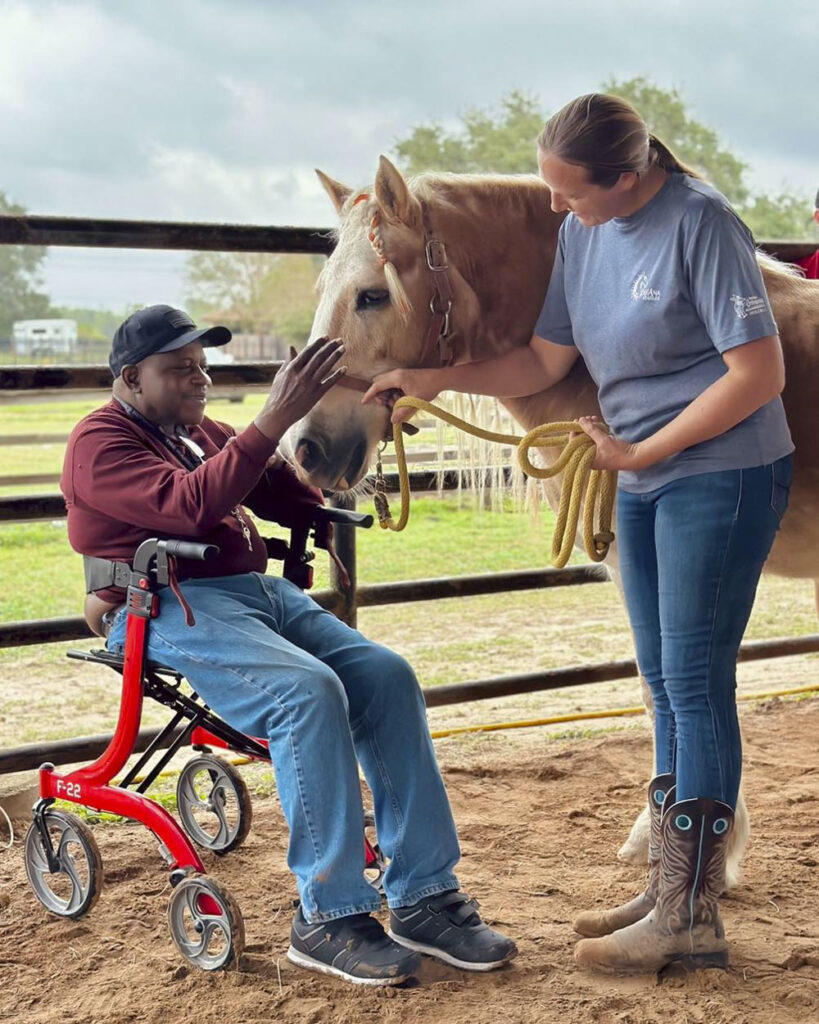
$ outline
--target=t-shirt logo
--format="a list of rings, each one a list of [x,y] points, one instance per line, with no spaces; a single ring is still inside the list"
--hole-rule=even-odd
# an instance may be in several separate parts
[[[733,305],[735,313],[738,318],[743,319],[755,314],[766,312],[767,306],[764,298],[760,296],[750,296],[744,297],[735,294],[730,296],[730,300]]]
[[[641,272],[636,278],[632,286],[631,293],[632,300],[637,301],[660,301],[660,290],[649,287],[648,278],[647,273]]]

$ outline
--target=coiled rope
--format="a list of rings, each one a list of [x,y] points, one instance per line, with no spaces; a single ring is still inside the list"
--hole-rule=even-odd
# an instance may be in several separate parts
[[[519,465],[527,475],[540,479],[546,479],[564,473],[552,544],[551,561],[556,568],[563,568],[569,559],[577,532],[581,503],[583,507],[582,535],[586,553],[593,562],[604,560],[614,537],[611,527],[617,473],[591,469],[597,447],[576,421],[554,422],[538,426],[522,436],[491,431],[468,422],[431,403],[415,397],[406,396],[396,400],[394,408],[407,407],[424,411],[471,435],[493,442],[516,446]],[[402,424],[394,426],[394,440],[399,479],[401,510],[397,521],[391,516],[382,474],[378,471],[374,499],[380,527],[398,532],[405,528],[409,519],[410,491]],[[562,452],[550,467],[539,467],[530,462],[530,448],[563,448]]]

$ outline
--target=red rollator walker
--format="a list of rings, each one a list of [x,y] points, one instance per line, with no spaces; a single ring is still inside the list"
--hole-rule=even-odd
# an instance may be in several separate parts
[[[145,824],[158,840],[160,853],[170,868],[169,926],[174,943],[186,959],[204,971],[225,968],[238,960],[244,945],[244,923],[238,905],[224,887],[209,876],[193,844],[222,856],[241,845],[251,828],[252,809],[247,786],[235,765],[210,751],[214,747],[270,763],[267,741],[246,736],[223,721],[193,692],[182,692],[182,675],[145,657],[150,620],[158,614],[160,596],[175,599],[170,591],[157,593],[174,579],[174,559],[207,559],[217,553],[215,546],[184,541],[150,539],[142,543],[135,554],[126,593],[127,625],[124,655],[103,650],[69,651],[69,657],[104,664],[122,674],[122,692],[118,725],[109,746],[93,764],[63,775],[51,763],[42,764],[39,774],[40,794],[23,846],[27,876],[37,898],[51,913],[74,920],[89,912],[99,896],[103,880],[102,860],[91,830],[78,816],[53,806],[57,799],[130,818]],[[326,546],[329,522],[365,527],[373,525],[370,515],[316,505],[311,523],[292,529],[289,544],[277,539],[266,540],[269,557],[284,559],[284,575],[305,590],[312,586],[312,552],[306,549],[311,534],[316,546]],[[178,750],[188,742],[198,753],[181,770],[177,787],[177,806],[181,824],[145,792]],[[173,716],[121,781],[113,782],[134,752],[145,694],[169,708]],[[385,865],[377,843],[364,836],[367,879],[379,890]],[[373,826],[372,815],[365,816],[368,829]]]

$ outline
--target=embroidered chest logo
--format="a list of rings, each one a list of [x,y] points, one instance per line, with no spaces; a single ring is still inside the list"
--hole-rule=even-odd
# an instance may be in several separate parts
[[[635,301],[648,301],[655,302],[660,300],[661,296],[660,291],[649,286],[647,273],[641,272],[635,279],[631,289],[631,298]]]
[[[741,319],[745,319],[749,316],[766,311],[766,303],[764,298],[760,296],[747,296],[731,295],[730,300],[733,305],[736,316]]]

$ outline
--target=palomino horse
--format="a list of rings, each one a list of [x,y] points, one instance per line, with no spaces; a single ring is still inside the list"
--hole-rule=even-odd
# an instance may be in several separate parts
[[[460,361],[485,358],[528,343],[546,291],[562,215],[551,212],[549,189],[534,176],[423,175],[409,185],[395,167],[382,156],[374,185],[357,193],[317,172],[340,217],[338,243],[319,279],[320,299],[311,334],[343,337],[349,374],[368,381],[377,373],[398,366],[434,365],[440,359]],[[819,449],[812,444],[819,384],[819,283],[805,281],[774,260],[762,258],[762,268],[783,343],[788,381],[784,398],[797,451],[790,504],[766,569],[786,576],[807,577],[819,581]],[[375,449],[388,431],[388,412],[379,404],[362,405],[353,379],[351,387],[333,389],[283,440],[284,454],[308,482],[334,491],[354,488],[367,472]],[[599,412],[595,386],[581,359],[565,380],[538,395],[503,402],[526,430],[540,424]],[[748,835],[747,814],[741,800],[729,858],[729,880],[736,879],[739,859]],[[627,860],[644,859],[647,847],[647,814],[642,814],[619,855]],[[554,506],[555,490],[547,495]]]

